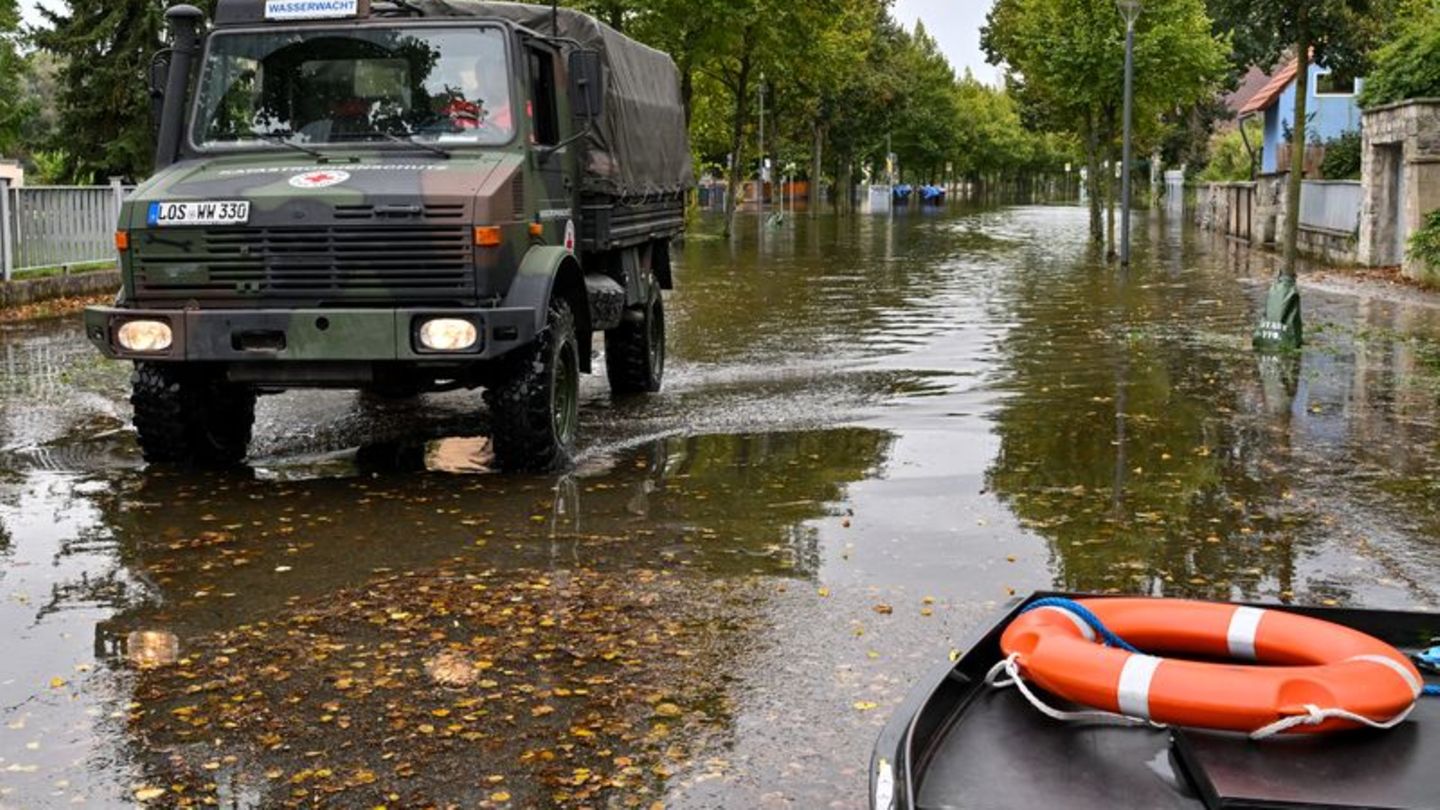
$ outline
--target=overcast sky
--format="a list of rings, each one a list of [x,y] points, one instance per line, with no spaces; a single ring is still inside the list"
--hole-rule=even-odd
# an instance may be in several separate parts
[[[896,0],[894,11],[898,19],[908,28],[912,27],[917,19],[923,20],[930,34],[934,36],[958,73],[970,68],[976,77],[992,84],[998,82],[999,72],[985,62],[979,46],[979,31],[994,0]],[[36,8],[45,0],[22,0],[22,9],[28,22],[37,24],[39,20]],[[59,0],[48,0],[48,4],[57,5]]]

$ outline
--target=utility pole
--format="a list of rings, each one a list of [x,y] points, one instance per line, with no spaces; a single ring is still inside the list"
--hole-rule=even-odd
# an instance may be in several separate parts
[[[1140,14],[1142,5],[1140,0],[1117,0],[1117,7],[1126,23],[1125,74],[1124,85],[1124,126],[1122,168],[1122,207],[1120,259],[1122,267],[1129,267],[1131,258],[1131,214],[1132,200],[1131,196],[1132,152],[1133,87],[1135,24]]]

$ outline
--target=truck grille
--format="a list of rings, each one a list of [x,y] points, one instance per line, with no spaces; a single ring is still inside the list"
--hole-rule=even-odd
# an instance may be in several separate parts
[[[371,301],[406,303],[466,302],[476,298],[473,243],[468,227],[429,225],[384,226],[354,225],[323,228],[272,228],[218,229],[191,236],[188,244],[158,237],[137,239],[134,276],[137,298],[248,304],[258,299],[324,305]]]

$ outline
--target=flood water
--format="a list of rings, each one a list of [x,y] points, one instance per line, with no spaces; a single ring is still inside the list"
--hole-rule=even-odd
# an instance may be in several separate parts
[[[1156,215],[1139,222],[1136,266],[1124,274],[1089,254],[1081,208],[1035,206],[903,213],[894,220],[799,215],[776,230],[749,220],[735,242],[715,238],[710,221],[685,245],[670,306],[672,364],[665,394],[612,402],[602,378],[586,381],[583,462],[565,477],[491,475],[479,395],[450,394],[397,405],[340,393],[295,393],[263,400],[249,469],[200,475],[144,467],[128,426],[127,370],[94,357],[75,321],[6,326],[0,346],[0,808],[155,806],[864,808],[872,739],[907,689],[1013,595],[1044,588],[1389,607],[1440,606],[1440,310],[1416,300],[1307,288],[1311,343],[1301,357],[1262,361],[1247,344],[1271,260]]]

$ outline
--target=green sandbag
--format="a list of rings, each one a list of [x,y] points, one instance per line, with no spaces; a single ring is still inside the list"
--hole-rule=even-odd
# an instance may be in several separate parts
[[[1297,350],[1303,346],[1303,323],[1300,294],[1294,277],[1282,275],[1272,286],[1269,292],[1264,314],[1254,333],[1254,345],[1257,350],[1273,351]]]

